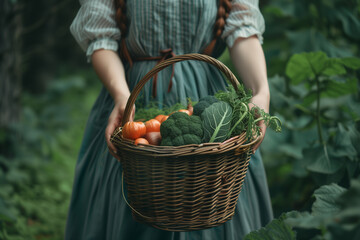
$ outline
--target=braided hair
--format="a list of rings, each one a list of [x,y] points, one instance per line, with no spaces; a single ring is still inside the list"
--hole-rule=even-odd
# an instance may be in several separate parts
[[[133,64],[133,62],[131,56],[128,51],[127,46],[126,48],[125,38],[128,32],[128,22],[129,24],[126,14],[126,0],[114,0],[115,8],[116,12],[115,19],[119,29],[120,29],[121,33],[120,50],[120,56],[122,60],[126,60],[129,64],[131,68]]]
[[[204,54],[211,55],[215,47],[217,40],[220,38],[225,26],[226,19],[228,18],[232,5],[231,0],[220,0],[219,3],[218,10],[214,27],[213,36],[214,34],[213,39],[206,47],[203,51]]]
[[[121,36],[126,36],[128,30],[127,26],[128,24],[127,20],[128,21],[126,14],[126,0],[115,0],[115,6],[116,12],[115,19],[119,29],[120,29],[121,33]]]
[[[221,35],[224,29],[226,20],[228,17],[232,6],[231,1],[232,0],[220,0],[218,9],[216,21],[214,27],[214,38],[219,38]]]

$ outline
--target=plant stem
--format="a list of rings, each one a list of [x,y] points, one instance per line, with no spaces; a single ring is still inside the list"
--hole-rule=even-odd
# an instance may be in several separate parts
[[[317,99],[316,116],[317,125],[319,140],[321,144],[324,144],[323,138],[321,125],[320,112],[320,93],[321,95],[320,88],[320,84],[319,77],[320,76],[316,75],[315,78],[317,90]]]
[[[230,137],[232,133],[237,126],[239,123],[240,125],[240,123],[247,114],[249,112],[248,107],[246,104],[242,103],[242,104],[245,108],[245,112],[244,113],[234,125],[231,129],[228,134],[228,137]]]
[[[237,126],[243,119],[247,114],[247,112],[245,112],[241,117],[231,129],[228,134],[228,137],[230,137],[232,133],[235,129]]]
[[[254,120],[254,124],[255,124],[260,121],[265,120],[265,118],[264,117],[260,117]]]

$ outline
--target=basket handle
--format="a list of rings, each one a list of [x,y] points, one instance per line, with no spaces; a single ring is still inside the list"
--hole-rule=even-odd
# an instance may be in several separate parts
[[[226,65],[225,65],[220,61],[214,58],[207,55],[195,53],[190,54],[178,55],[163,61],[158,64],[152,69],[140,80],[131,93],[127,103],[122,121],[122,127],[129,119],[132,106],[135,104],[135,101],[141,90],[148,81],[157,73],[163,69],[177,62],[188,60],[196,60],[203,61],[209,63],[213,65],[223,72],[227,78],[231,83],[236,90],[238,89],[239,82],[235,76]]]

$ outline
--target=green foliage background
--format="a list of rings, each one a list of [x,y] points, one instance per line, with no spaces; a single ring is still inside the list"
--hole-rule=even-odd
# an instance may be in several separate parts
[[[360,117],[359,92],[360,1],[320,0],[268,0],[259,2],[266,22],[265,42],[263,46],[267,61],[269,82],[271,90],[271,114],[279,116],[283,122],[283,132],[279,134],[269,130],[261,148],[266,170],[276,220],[264,228],[248,235],[245,239],[337,239],[343,235],[347,239],[359,239],[360,219],[359,203],[360,195],[359,165],[360,161],[360,145],[359,122]],[[54,1],[42,1],[43,10],[56,6],[52,13],[34,14],[39,9],[29,8],[24,14],[24,26],[33,28],[24,37],[24,66],[21,120],[4,129],[0,129],[0,239],[62,239],[71,191],[75,164],[88,114],[101,86],[90,65],[86,65],[86,58],[68,32],[69,25],[79,7],[77,3],[66,1],[59,5]],[[234,71],[227,52],[220,59]],[[49,29],[59,29],[55,35]],[[31,51],[42,47],[46,50]]]

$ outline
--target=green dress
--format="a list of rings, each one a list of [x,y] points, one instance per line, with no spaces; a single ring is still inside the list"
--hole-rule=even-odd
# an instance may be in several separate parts
[[[251,231],[258,229],[267,224],[273,217],[270,199],[263,165],[259,151],[252,156],[249,167],[233,218],[227,222],[219,226],[204,230],[184,232],[172,232],[160,230],[147,225],[134,221],[130,209],[123,199],[121,182],[122,174],[122,168],[120,163],[108,153],[104,133],[108,118],[113,108],[113,100],[104,87],[100,93],[91,111],[85,131],[83,140],[76,165],[73,189],[65,233],[65,239],[98,239],[143,240],[147,239],[172,240],[198,240],[202,239],[211,240],[238,240]],[[216,1],[203,0],[199,1],[186,0],[182,1],[168,0],[157,1],[139,0],[127,1],[127,13],[130,17],[131,22],[126,40],[129,51],[133,57],[159,56],[159,50],[171,48],[176,55],[195,52],[201,52],[212,39],[212,30],[217,11]],[[146,83],[140,98],[144,105],[154,100],[160,106],[186,101],[186,97],[190,97],[195,101],[202,97],[213,94],[221,89],[225,89],[227,84],[222,75],[216,68],[204,62],[192,61],[183,61],[175,64],[174,74],[171,91],[167,91],[172,70],[170,66],[159,73],[156,87],[157,91],[155,100],[152,94],[152,82]],[[155,66],[156,61],[135,61],[132,67],[125,63],[127,81],[131,91],[142,77]],[[105,39],[108,43],[108,49],[112,49],[111,41],[118,40],[119,34],[101,34],[90,35],[83,34],[83,38],[88,40],[87,52],[99,48],[107,48],[103,45]],[[91,4],[93,0],[82,2],[82,8],[72,26],[73,34],[77,28],[88,32],[89,18],[84,17],[86,11],[95,14],[89,8],[84,10],[84,6]],[[260,34],[259,30],[243,23],[243,29],[237,34]],[[225,42],[220,40],[213,55],[217,58],[225,48]],[[224,31],[231,31],[226,39],[228,45],[235,33],[229,25]],[[80,45],[82,40],[74,34]],[[254,2],[249,0],[241,2]]]

